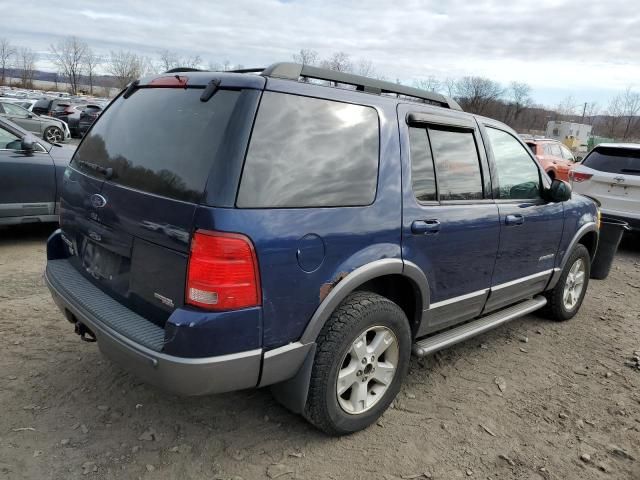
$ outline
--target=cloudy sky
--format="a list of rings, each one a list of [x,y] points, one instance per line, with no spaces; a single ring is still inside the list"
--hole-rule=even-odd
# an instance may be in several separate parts
[[[640,11],[636,0],[509,0],[444,0],[406,1],[372,0],[353,2],[341,0],[64,0],[59,2],[0,0],[0,12],[10,11],[12,15],[4,16],[0,35],[8,38],[16,45],[30,47],[40,53],[40,68],[51,69],[47,54],[48,46],[71,34],[86,40],[96,52],[105,54],[114,49],[128,49],[154,58],[160,49],[168,48],[184,55],[200,55],[205,61],[238,63],[248,66],[261,66],[278,61],[290,61],[293,53],[302,48],[317,50],[322,58],[336,51],[348,52],[353,60],[369,59],[379,74],[408,83],[432,75],[438,78],[482,75],[504,83],[514,80],[528,82],[533,88],[534,99],[541,104],[555,105],[571,93],[577,102],[597,101],[604,106],[612,95],[629,86],[640,87]]]

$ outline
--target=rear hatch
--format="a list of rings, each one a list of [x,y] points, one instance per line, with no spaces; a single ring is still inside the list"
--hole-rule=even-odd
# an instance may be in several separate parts
[[[210,75],[190,73],[189,78],[173,76],[148,81],[120,96],[105,110],[84,138],[66,171],[61,204],[61,224],[65,241],[75,253],[71,260],[80,271],[102,289],[141,315],[161,325],[174,309],[183,305],[186,272],[195,211],[204,196],[209,174],[224,175],[224,168],[216,168],[230,143],[236,141],[233,129],[239,121],[252,123],[255,107],[248,110],[246,96],[258,100],[257,88],[262,88],[264,80],[259,77],[242,82],[238,75],[212,81]],[[214,95],[204,101],[202,97],[207,85],[218,85]]]
[[[592,176],[579,187],[581,192],[594,197],[600,201],[605,211],[624,213],[640,214],[640,149],[612,147],[598,147],[582,161],[581,167],[579,171]]]

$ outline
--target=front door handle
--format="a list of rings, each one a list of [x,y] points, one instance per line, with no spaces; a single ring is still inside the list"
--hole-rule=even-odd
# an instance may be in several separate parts
[[[440,222],[435,219],[430,220],[416,220],[412,223],[411,228],[412,233],[417,234],[433,234],[437,233],[440,229]]]
[[[510,215],[507,215],[505,220],[505,224],[508,225],[521,225],[524,223],[524,219],[523,215],[519,214],[514,214]]]

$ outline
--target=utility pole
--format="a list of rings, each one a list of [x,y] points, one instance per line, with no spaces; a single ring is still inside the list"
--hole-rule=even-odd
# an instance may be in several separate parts
[[[587,102],[584,103],[582,118],[581,120],[581,124],[584,124],[584,120],[586,112],[587,104]]]

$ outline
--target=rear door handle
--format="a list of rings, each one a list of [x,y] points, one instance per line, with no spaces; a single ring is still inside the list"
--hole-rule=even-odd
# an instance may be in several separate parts
[[[440,229],[440,222],[435,219],[430,220],[416,220],[412,223],[411,228],[412,233],[417,234],[433,234],[437,233]]]
[[[511,215],[507,215],[505,219],[505,224],[508,225],[522,225],[524,222],[524,217],[520,214],[513,214]]]

